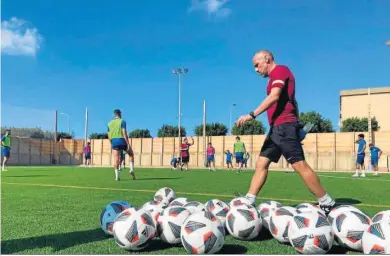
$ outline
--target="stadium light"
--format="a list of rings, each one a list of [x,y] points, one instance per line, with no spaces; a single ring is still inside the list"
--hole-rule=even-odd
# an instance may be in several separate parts
[[[230,135],[232,135],[232,111],[233,107],[237,106],[236,105],[234,102],[230,107],[230,123],[229,121],[230,127]]]
[[[181,139],[181,76],[187,73],[188,73],[189,70],[186,68],[179,68],[175,69],[171,72],[175,75],[178,75],[178,85],[179,89],[178,102],[178,133],[179,143],[179,147],[180,149]],[[179,153],[180,155],[180,151],[179,149]]]
[[[68,122],[68,134],[70,134],[70,116],[68,114],[64,113],[60,113],[60,115],[64,115],[67,116]]]

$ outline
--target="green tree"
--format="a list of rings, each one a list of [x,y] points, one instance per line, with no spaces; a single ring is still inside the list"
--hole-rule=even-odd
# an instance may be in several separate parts
[[[314,124],[313,128],[311,129],[310,133],[321,133],[334,132],[333,126],[331,121],[328,119],[323,117],[320,113],[314,111],[310,111],[305,113],[301,113],[299,119],[300,119],[300,123],[302,126],[307,125],[305,124],[310,123]]]
[[[1,127],[1,134],[4,134],[6,129],[10,129],[11,131],[11,136],[26,138],[43,139],[51,140],[54,139],[54,133],[50,131],[45,131],[38,127],[39,128],[32,128],[24,127],[26,128],[16,127]]]
[[[178,135],[178,128],[177,126],[167,125],[164,124],[158,131],[157,136],[160,137],[177,137]],[[186,136],[186,131],[184,127],[181,127],[181,136],[184,137]]]
[[[150,138],[152,137],[149,130],[147,129],[137,129],[135,130],[134,130],[129,133],[129,137],[132,138]]]
[[[106,133],[91,133],[89,137],[89,139],[108,139],[108,134]]]
[[[238,126],[235,124],[232,129],[232,134],[235,135],[259,135],[264,134],[266,129],[265,128],[261,121],[257,120],[251,120],[247,122],[242,126]]]
[[[221,123],[217,123],[206,123],[206,136],[226,136],[228,129],[226,125]],[[203,134],[203,124],[196,126],[194,130],[196,136],[202,136]]]
[[[73,139],[74,137],[74,135],[72,134],[70,134],[66,132],[58,132],[57,135],[57,141],[59,141],[61,139]]]
[[[368,118],[366,117],[361,118],[357,117],[352,117],[346,119],[342,121],[341,130],[341,132],[367,132],[368,130]],[[371,119],[371,125],[372,131],[378,131],[380,128],[378,122],[375,117]]]

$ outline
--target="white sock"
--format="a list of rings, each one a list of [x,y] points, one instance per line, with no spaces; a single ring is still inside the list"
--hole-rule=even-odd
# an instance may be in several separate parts
[[[130,167],[130,172],[132,173],[134,170],[134,162],[131,161],[129,165]]]
[[[115,169],[115,178],[118,179],[119,177],[119,170],[117,169]]]
[[[362,175],[365,175],[365,171],[366,170],[362,169]]]
[[[335,201],[326,193],[323,197],[319,198],[318,199],[319,204],[322,205],[329,205],[331,206],[335,204]]]
[[[359,173],[359,169],[356,169],[355,174],[358,175]]]
[[[248,193],[246,196],[246,198],[250,200],[252,204],[255,203],[256,199],[256,195],[255,195]]]

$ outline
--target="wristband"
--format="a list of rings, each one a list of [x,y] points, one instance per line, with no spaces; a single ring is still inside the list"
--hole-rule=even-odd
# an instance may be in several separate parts
[[[248,114],[254,119],[256,119],[256,116],[255,116],[253,111],[252,111]]]

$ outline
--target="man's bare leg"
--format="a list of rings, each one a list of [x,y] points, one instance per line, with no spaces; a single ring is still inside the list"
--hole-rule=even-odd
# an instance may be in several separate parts
[[[254,205],[256,198],[256,197],[259,192],[265,183],[267,178],[269,166],[271,162],[268,158],[261,156],[259,156],[256,162],[256,166],[254,175],[253,175],[248,193],[246,197],[251,200]]]
[[[128,151],[127,149],[127,153],[129,156],[129,166],[130,168],[129,172],[132,177],[133,181],[134,180],[136,179],[134,171],[134,154],[132,149],[129,145]]]
[[[119,157],[120,151],[116,150],[113,150],[114,160],[114,168],[115,176],[115,180],[118,181],[120,180],[119,173],[119,169],[120,159]]]

